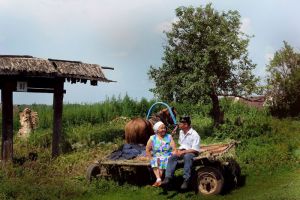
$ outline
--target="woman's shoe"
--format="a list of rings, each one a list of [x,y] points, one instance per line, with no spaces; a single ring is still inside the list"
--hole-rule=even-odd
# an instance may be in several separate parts
[[[156,182],[151,186],[156,187],[160,187],[161,186],[161,182]]]

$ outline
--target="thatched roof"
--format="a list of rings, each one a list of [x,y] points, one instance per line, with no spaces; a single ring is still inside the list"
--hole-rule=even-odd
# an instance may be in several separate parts
[[[105,82],[113,82],[106,78],[102,71],[104,69],[107,67],[102,67],[96,64],[89,64],[78,61],[57,60],[53,59],[45,59],[37,58],[30,56],[18,56],[4,55],[0,55],[0,76],[27,76],[31,77],[60,78],[65,78],[69,81],[76,82],[86,82],[86,80]]]

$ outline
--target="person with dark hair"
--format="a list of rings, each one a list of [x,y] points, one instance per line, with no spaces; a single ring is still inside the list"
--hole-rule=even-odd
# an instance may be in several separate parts
[[[179,133],[179,140],[178,142],[180,146],[174,154],[173,152],[171,157],[169,157],[164,180],[161,185],[168,185],[173,177],[176,169],[177,164],[179,159],[183,159],[184,161],[184,172],[183,176],[184,180],[180,188],[184,190],[188,188],[188,186],[191,176],[191,172],[193,165],[193,158],[198,155],[198,154],[200,150],[200,137],[198,133],[191,127],[191,120],[189,116],[184,116],[180,118],[179,128],[181,129]]]

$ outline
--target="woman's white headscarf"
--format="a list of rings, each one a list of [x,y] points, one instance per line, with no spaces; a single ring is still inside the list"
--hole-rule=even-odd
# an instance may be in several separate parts
[[[159,121],[158,122],[154,124],[153,129],[156,134],[158,129],[162,124],[165,124],[163,122]]]

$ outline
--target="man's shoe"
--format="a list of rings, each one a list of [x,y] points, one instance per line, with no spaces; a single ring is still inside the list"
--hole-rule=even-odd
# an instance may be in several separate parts
[[[165,178],[161,183],[162,186],[168,185],[170,182],[170,178],[166,177]]]
[[[188,181],[185,180],[185,182],[184,180],[181,186],[181,189],[184,190],[188,189]]]

